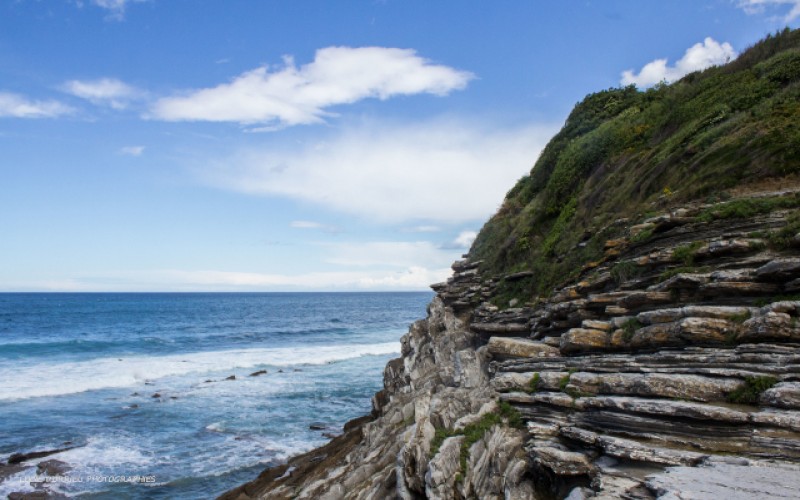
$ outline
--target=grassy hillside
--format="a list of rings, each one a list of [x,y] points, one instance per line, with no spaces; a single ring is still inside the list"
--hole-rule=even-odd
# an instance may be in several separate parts
[[[508,193],[500,209],[483,227],[470,252],[472,259],[483,259],[482,270],[487,276],[534,270],[533,277],[513,282],[514,294],[529,297],[548,294],[553,287],[576,277],[585,265],[602,257],[604,241],[620,236],[621,224],[614,223],[618,218],[643,219],[654,212],[694,201],[725,199],[731,189],[766,179],[792,179],[800,173],[800,30],[785,30],[756,44],[729,64],[693,73],[674,83],[640,91],[632,86],[607,90],[589,95],[573,109],[561,131],[549,142],[530,173],[519,181]]]

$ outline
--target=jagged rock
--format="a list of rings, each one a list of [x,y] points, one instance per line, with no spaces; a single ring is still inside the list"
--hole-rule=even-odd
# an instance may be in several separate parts
[[[588,475],[592,473],[595,469],[589,458],[584,453],[566,451],[550,446],[535,446],[530,449],[530,453],[535,463],[548,469],[557,475],[562,476]]]
[[[553,356],[558,356],[560,353],[558,349],[538,341],[516,338],[491,337],[487,346],[489,354],[498,359],[511,358],[533,358]]]
[[[425,477],[425,493],[429,499],[449,499],[456,498],[456,476],[460,471],[462,474],[460,463],[460,452],[462,444],[464,440],[464,436],[457,436],[445,439],[438,452],[430,461],[428,471]]]
[[[492,500],[500,500],[507,498],[506,491],[525,491],[533,488],[525,488],[523,479],[515,469],[522,452],[523,439],[519,431],[496,425],[491,429],[469,449],[463,492],[465,497]],[[515,483],[511,481],[511,477],[516,477]]]
[[[54,476],[62,476],[72,468],[65,462],[54,459],[50,459],[37,464],[37,473],[41,475]]]

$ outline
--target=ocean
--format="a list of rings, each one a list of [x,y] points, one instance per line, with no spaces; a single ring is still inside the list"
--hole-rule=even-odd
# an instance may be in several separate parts
[[[6,462],[12,454],[69,448],[59,453],[25,462],[26,467],[0,482],[0,499],[15,491],[33,491],[37,463],[55,458],[69,467],[49,485],[54,492],[91,499],[208,499],[256,477],[261,470],[326,442],[348,420],[370,412],[372,395],[382,388],[382,371],[388,360],[399,355],[399,340],[413,321],[423,317],[432,292],[406,293],[310,293],[0,294],[0,461]]]

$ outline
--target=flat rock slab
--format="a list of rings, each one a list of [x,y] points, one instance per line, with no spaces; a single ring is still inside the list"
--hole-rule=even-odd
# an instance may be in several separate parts
[[[550,357],[561,355],[558,349],[543,343],[527,339],[515,338],[491,337],[488,343],[488,351],[494,358],[527,358]]]
[[[699,467],[669,467],[663,473],[647,476],[646,485],[660,499],[678,499],[687,500],[714,499],[737,500],[774,499],[800,499],[800,466],[786,463],[755,462],[748,465],[741,465],[720,463]]]

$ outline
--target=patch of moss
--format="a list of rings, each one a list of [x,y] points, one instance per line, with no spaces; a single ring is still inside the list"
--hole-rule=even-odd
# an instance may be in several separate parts
[[[642,274],[642,268],[632,261],[622,261],[615,264],[611,269],[610,273],[612,277],[617,285],[638,277]]]
[[[698,250],[705,244],[700,241],[695,241],[688,244],[679,246],[674,249],[672,253],[672,259],[681,262],[686,266],[690,266],[694,265],[697,250]]]
[[[792,196],[775,196],[777,197],[759,198],[748,198],[735,200],[713,206],[706,209],[698,216],[698,220],[705,222],[709,222],[714,220],[738,218],[747,218],[772,212],[779,209],[794,208],[800,206],[800,198]]]
[[[451,429],[437,428],[430,444],[431,456],[435,456],[439,451],[442,444],[447,438],[461,435],[465,436],[460,449],[460,458],[461,472],[466,471],[467,462],[469,455],[469,449],[478,441],[495,425],[503,423],[505,421],[508,426],[515,428],[524,428],[524,422],[520,413],[506,401],[498,401],[498,411],[484,414],[477,422],[465,426],[463,430],[457,431]]]
[[[636,318],[630,318],[624,322],[621,326],[623,331],[622,339],[626,342],[630,342],[635,334],[636,330],[645,326]]]
[[[762,393],[772,387],[777,383],[777,379],[772,376],[747,376],[745,378],[744,385],[728,394],[727,399],[730,403],[749,404],[757,404]]]
[[[635,244],[642,243],[651,239],[654,234],[653,228],[648,228],[638,233],[630,238],[630,242]]]
[[[666,270],[659,275],[662,280],[666,280],[679,274],[686,273],[703,273],[708,272],[712,270],[712,268],[707,266],[682,266],[675,268]]]
[[[539,373],[538,372],[533,375],[528,384],[528,389],[529,393],[534,393],[538,391],[540,380],[541,378]]]
[[[571,376],[575,371],[574,369],[570,369],[567,374],[562,377],[559,381],[559,389],[563,392],[566,388],[570,381]]]

